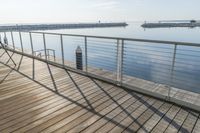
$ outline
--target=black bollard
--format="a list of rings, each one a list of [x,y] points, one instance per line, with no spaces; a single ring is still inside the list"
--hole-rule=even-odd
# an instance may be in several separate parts
[[[76,50],[76,68],[80,70],[83,70],[83,66],[82,57],[82,51],[80,46],[78,46]]]

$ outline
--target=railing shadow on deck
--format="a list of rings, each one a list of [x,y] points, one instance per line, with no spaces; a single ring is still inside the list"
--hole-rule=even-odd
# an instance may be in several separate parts
[[[2,76],[3,77],[0,81],[0,84],[4,82],[9,75],[13,72],[13,69],[10,70],[10,72],[9,70],[7,74]],[[14,54],[13,52],[12,55],[9,55],[10,57],[6,62],[5,64],[7,65],[11,60],[11,59]],[[5,55],[6,51],[5,51],[0,55],[0,59],[1,58]],[[15,70],[16,66],[16,64],[14,67]],[[9,54],[9,53],[8,52],[8,54]]]
[[[21,58],[18,64],[18,68],[16,70],[15,66],[14,68],[8,65],[9,61],[7,63],[1,62],[0,63],[8,67],[12,70],[5,78],[4,80],[7,78],[12,71],[15,71],[27,78],[40,85],[48,90],[65,99],[71,102],[76,105],[81,107],[94,114],[95,115],[99,116],[99,117],[104,119],[116,125],[117,126],[127,130],[129,132],[134,132],[134,131],[125,125],[119,124],[121,123],[104,115],[96,111],[95,110],[90,103],[87,98],[84,94],[81,89],[73,78],[69,71],[65,69],[66,72],[70,79],[76,87],[77,89],[88,104],[89,105],[85,106],[74,100],[60,93],[59,94],[59,89],[58,89],[53,75],[49,64],[47,63],[46,63],[54,88],[51,88],[30,76],[27,75],[22,72],[20,72],[20,68],[22,63],[23,57],[23,55],[21,55]],[[133,97],[138,100],[143,104],[150,109],[159,116],[163,118],[168,124],[172,124],[178,130],[179,130],[178,127],[179,129],[181,125],[180,125],[174,121],[170,118],[166,116],[152,105],[148,105],[150,104],[146,101],[145,101],[135,93],[131,92],[130,90],[124,89],[127,92]],[[143,125],[138,122],[136,118],[135,118],[130,114],[132,113],[128,111],[115,100],[102,86],[93,79],[88,77],[86,78],[88,78],[101,90],[116,104],[117,104],[120,109],[126,113],[128,117],[129,117],[145,131],[147,131],[143,126]],[[183,127],[182,131],[187,132],[188,132],[186,128],[185,130]],[[35,70],[33,70],[33,73],[35,73]],[[34,65],[33,63],[32,65]],[[34,61],[33,62],[34,64]],[[166,117],[163,117],[164,116]]]

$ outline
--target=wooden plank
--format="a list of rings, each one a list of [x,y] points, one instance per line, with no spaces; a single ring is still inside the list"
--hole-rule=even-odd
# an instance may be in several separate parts
[[[62,88],[62,86],[60,86],[61,88],[59,88],[59,92],[61,93],[63,91],[63,87],[65,88],[68,87],[69,88],[73,87],[73,83],[71,81],[68,80],[62,83],[66,83],[68,85],[63,85],[63,86]],[[80,83],[85,83],[83,84],[87,83],[84,78],[79,79],[75,77],[75,79],[73,79]],[[38,85],[36,84],[31,84],[33,85],[29,84],[32,86],[25,89],[33,88],[32,87],[33,86]],[[44,90],[42,91],[49,92],[45,89],[39,89],[42,90]],[[38,89],[35,88],[33,89],[36,89],[38,92],[39,90],[38,91],[39,88],[36,86],[38,88]],[[18,99],[15,99],[15,103],[16,101]],[[6,101],[3,102],[8,103]],[[30,93],[32,93],[31,91]],[[84,80],[84,81],[83,82],[83,80]],[[27,94],[27,93],[26,92],[26,94]],[[39,93],[39,95],[40,95],[40,94]],[[9,100],[10,102],[10,99]],[[11,104],[11,106],[12,106],[12,105]]]
[[[189,113],[189,112],[183,109],[181,109],[174,119],[172,121],[168,127],[165,132],[166,133],[178,132],[184,122],[187,117]]]
[[[69,117],[68,117],[48,128],[41,132],[51,132],[56,130],[57,129],[58,129],[63,126],[70,122],[78,117],[79,117],[88,111],[86,110],[82,110],[74,114]],[[119,103],[123,103],[124,102],[130,98],[127,94],[128,93],[123,92],[121,93],[117,96],[113,97],[116,101],[117,100],[119,99]],[[111,106],[111,107],[115,107],[116,104],[110,99],[108,100],[102,104],[100,105],[105,106],[109,103],[110,100],[113,102]],[[96,106],[93,105],[95,109]]]
[[[119,123],[108,122],[103,126],[99,129],[97,130],[102,131],[100,130],[107,132],[111,130],[116,127],[124,127],[128,126],[124,123],[126,119],[130,118],[130,120],[132,116],[131,115],[132,113],[136,111],[139,107],[143,105],[143,101],[147,102],[145,101],[149,100],[149,97],[144,97],[143,95],[142,100],[140,99],[138,100],[133,104],[127,108],[127,111],[131,113],[128,114],[123,111],[118,115],[115,117],[113,118],[117,120],[114,120],[118,122]]]
[[[164,132],[168,126],[177,114],[179,112],[180,108],[180,107],[175,106],[177,105],[173,105],[163,118],[162,117],[161,121],[158,122],[156,126],[155,126],[151,132],[153,133],[157,133]]]
[[[72,82],[70,87],[70,84],[68,84],[69,86],[68,85],[69,88],[73,87],[73,86]],[[81,81],[80,79],[80,84],[81,82],[84,83],[85,81]],[[61,89],[58,91],[62,92],[62,89]],[[63,86],[66,88],[68,86]],[[44,90],[46,90],[45,88]],[[86,82],[86,83],[87,83],[88,82]],[[47,92],[48,92],[48,91],[47,90]]]
[[[27,97],[27,95],[29,96],[28,94],[30,93],[33,93],[34,94],[35,91],[43,91],[43,92],[48,92],[46,89],[40,89],[39,85],[36,84],[29,85],[29,87],[25,89],[29,89],[29,88],[32,88],[32,85],[35,85],[37,88],[34,88],[34,90],[31,91],[30,89],[28,92],[25,93]],[[8,101],[4,100],[2,102],[4,102],[5,104],[8,103],[6,106],[8,106],[8,104],[10,105],[10,103],[9,102],[11,102],[12,103],[13,101],[10,101],[10,99],[8,99]],[[18,99],[14,99],[16,102]],[[1,104],[1,105],[4,105],[4,104]],[[34,86],[33,87],[34,87]],[[40,94],[39,94],[40,95]],[[21,98],[22,98],[22,97]],[[8,101],[9,101],[9,102]]]
[[[2,114],[9,111],[10,110],[16,110],[18,108],[23,107],[29,104],[31,104],[36,100],[38,101],[48,97],[50,96],[54,96],[55,94],[45,89],[46,92],[44,92],[45,94],[44,96],[43,93],[41,93],[37,95],[37,99],[33,98],[32,100],[28,101],[22,101],[16,105],[19,105],[17,106],[11,106],[13,105],[9,106],[7,106],[3,109],[5,110],[4,113],[2,109],[0,112],[0,114]],[[68,87],[70,88],[69,90],[68,88],[66,94],[67,92],[68,96],[72,93],[68,93],[70,92],[77,93],[74,89],[76,88],[72,86],[74,85],[72,83],[70,87],[70,83]],[[65,92],[65,88],[68,86],[64,86],[64,87],[63,89],[60,88],[59,91],[61,93]],[[89,82],[82,81],[83,85],[87,85],[87,83]],[[85,86],[87,87],[89,86]],[[41,98],[40,96],[41,94]]]
[[[30,106],[23,106],[23,108],[21,108],[18,110],[17,111],[21,110],[19,111],[23,110],[21,109],[28,111],[26,110],[30,108],[30,110],[33,111],[33,108],[31,108],[34,104],[26,104]],[[48,97],[43,100],[50,102],[51,98],[53,100],[55,100],[56,97],[58,97],[54,94],[50,97]],[[70,98],[70,95],[74,96],[72,98],[76,96],[77,95],[79,95],[79,93],[73,91],[73,87],[71,92],[73,93],[68,93],[70,92],[67,93]],[[88,86],[88,84],[86,84],[87,86],[86,87],[88,87],[87,89],[82,92],[85,92],[88,88],[89,90],[90,88]],[[44,101],[38,101],[40,102],[39,105],[41,106],[43,102]],[[17,113],[15,111],[17,110],[11,112],[15,114]],[[7,117],[8,118],[10,119],[11,118]],[[60,98],[62,99],[61,96]],[[5,114],[4,115],[5,117]]]
[[[32,84],[34,83],[30,84],[31,86],[24,89],[29,89],[30,87],[31,90],[27,92],[25,92],[19,95],[20,96],[20,95],[23,96],[23,97],[19,97],[20,101],[24,97],[24,98],[28,97],[38,91],[42,92],[39,94],[39,95],[43,92],[47,92],[45,93],[49,92],[45,89],[38,89],[42,87],[41,86],[37,84]],[[18,98],[14,96],[8,99],[2,100],[0,101],[1,105],[1,107],[4,106],[9,106],[7,105],[13,106],[11,105],[16,103],[13,103],[13,102],[11,98],[14,98],[15,102],[18,102]],[[80,82],[82,81],[80,80],[76,79]],[[61,93],[62,91],[61,90],[63,89],[60,89]],[[65,81],[64,83],[66,83]]]
[[[133,132],[138,131],[138,128],[139,130],[151,116],[158,110],[159,110],[160,107],[164,105],[162,104],[165,102],[160,101],[156,101],[154,105],[153,103],[153,106],[151,106],[139,117],[135,120],[134,121],[131,125],[127,126],[129,127],[123,131],[123,133],[130,132],[130,131]]]
[[[138,99],[134,101],[132,101],[132,104],[126,108],[123,109],[125,110],[121,110],[122,111],[118,114],[115,114],[114,111],[109,113],[114,113],[112,120],[108,121],[102,126],[97,130],[94,132],[107,132],[111,130],[111,129],[117,125],[121,125],[120,122],[127,117],[129,117],[132,112],[141,104],[140,100],[142,99],[142,100],[146,101],[146,100],[150,98],[148,97],[144,97],[146,96],[142,97],[141,98],[141,99]],[[119,110],[120,112],[120,109],[118,109]],[[122,125],[125,126],[127,125]]]
[[[115,125],[115,129],[114,127],[110,132],[121,132],[129,126],[127,125],[129,125],[135,120],[145,111],[156,102],[156,100],[152,98],[151,98],[147,100],[143,99],[145,100],[140,100],[141,104],[142,102],[141,106],[138,107],[137,110],[133,111],[130,115],[130,116],[125,119],[116,126]],[[87,132],[89,128],[85,128],[87,129],[83,130],[83,132]],[[124,125],[126,126],[123,126]]]
[[[141,128],[137,131],[138,133],[151,132],[151,131],[162,118],[165,114],[172,106],[172,104],[166,103],[164,105],[160,107],[158,111],[155,112],[151,118],[149,118],[149,120],[145,123],[143,124]]]
[[[193,112],[191,111],[186,119],[183,124],[179,131],[179,133],[188,132],[192,132],[193,128],[194,128],[195,124],[198,119],[199,114],[198,114],[195,112]]]
[[[21,117],[13,122],[17,123],[15,122],[19,121],[17,122],[22,121],[24,122],[20,122],[20,124],[13,124],[9,126],[12,126],[6,129],[1,131],[5,131],[8,132],[13,131],[17,129],[23,125],[25,125],[23,124],[27,125],[27,121],[33,121],[33,119],[37,119],[41,117],[43,117],[49,114],[46,112],[50,112],[51,110],[52,114],[57,108],[53,107],[52,108],[50,111],[48,108],[44,108],[48,111],[40,110],[39,109],[40,112],[37,111],[38,114],[39,112],[39,116],[35,117],[31,119],[27,119],[30,118],[30,115],[37,115],[34,113],[30,113],[29,115],[25,115],[25,116]],[[66,99],[64,105],[68,104],[72,104],[71,103],[70,101],[66,101]],[[26,118],[26,121],[24,121],[24,117]],[[6,127],[8,127],[8,124],[6,124]],[[49,107],[48,105],[47,107]],[[56,103],[55,104],[56,106]]]
[[[106,115],[101,113],[102,112],[107,109],[105,108],[100,108],[102,107],[95,108],[95,111],[102,116],[106,116],[101,118],[103,120],[105,120],[105,122],[110,121],[108,120],[109,118],[111,123],[113,122],[111,121],[119,122],[115,120],[111,117],[115,117],[115,115],[117,115],[121,112],[125,110],[126,108],[130,106],[137,101],[137,99],[131,96],[131,98],[126,101],[113,110],[107,114]],[[95,117],[97,115],[87,112],[89,113],[87,113],[76,119],[68,124],[57,130],[55,131],[57,132],[61,132],[65,131],[69,132],[73,132],[75,131],[67,131],[71,129],[78,129],[77,128],[81,129],[79,127],[83,128],[84,127],[82,123],[85,123],[86,121],[87,120],[91,118],[91,117]],[[75,132],[79,132],[77,130]],[[137,96],[140,97],[140,95]],[[108,105],[107,107],[109,107]]]
[[[43,123],[34,128],[33,128],[27,132],[40,132],[45,129],[64,119],[67,117],[70,117],[70,115],[74,114],[84,109],[80,107],[77,107],[72,110],[74,111],[67,111],[58,115],[48,116],[48,118],[46,122],[42,121]],[[100,98],[94,97],[90,100],[92,102],[90,103],[95,103],[95,104],[99,103],[99,104],[104,102],[109,99],[103,97],[107,96],[103,92],[97,96]],[[109,92],[114,96],[120,95],[118,94],[122,92],[118,91],[112,91],[116,89],[113,88],[107,91]],[[80,103],[83,105],[89,107],[85,101],[84,103]],[[92,105],[94,109],[94,107],[96,106]]]
[[[49,115],[31,123],[24,127],[16,131],[16,132],[20,132],[24,131],[29,132],[39,132],[48,127],[61,120],[70,115],[72,114],[70,113],[74,113],[82,109],[83,108],[76,106],[78,105],[72,104],[66,108],[66,107],[60,110],[56,111],[50,115]],[[96,101],[104,96],[104,93],[100,91],[99,91],[87,96],[88,100],[96,102],[94,101]],[[78,103],[83,105],[84,106],[89,107],[84,99],[80,99],[76,101],[78,102]],[[113,89],[115,88],[112,88],[108,89],[108,92],[113,92]],[[116,93],[116,92],[114,93],[118,94],[121,92]]]
[[[194,126],[192,133],[199,133],[200,131],[200,118],[199,116]]]

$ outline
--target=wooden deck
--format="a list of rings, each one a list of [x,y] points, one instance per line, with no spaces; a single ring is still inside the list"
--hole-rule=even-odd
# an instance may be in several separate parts
[[[83,132],[87,133],[94,132],[99,132],[103,133],[107,132],[111,132],[115,133],[120,132],[166,132],[170,133],[175,132],[181,132],[185,133],[189,132],[200,133],[200,122],[199,113],[193,111],[176,105],[134,92],[123,89],[101,81],[96,80],[62,69],[35,60],[34,64],[35,66],[35,77],[33,80],[33,60],[29,58],[14,54],[13,57],[17,63],[15,70],[11,70],[7,65],[14,67],[13,62],[7,62],[8,58],[5,54],[0,59],[0,80],[3,81],[0,85],[0,133],[16,132],[20,133],[25,132],[37,133],[38,132],[74,132]],[[2,52],[0,49],[0,56]]]

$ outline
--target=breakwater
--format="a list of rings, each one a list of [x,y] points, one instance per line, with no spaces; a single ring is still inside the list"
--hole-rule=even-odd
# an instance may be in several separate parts
[[[187,27],[191,28],[196,27],[200,27],[200,23],[199,22],[197,23],[146,23],[142,25],[140,25],[144,28],[163,28],[178,27]]]
[[[4,32],[7,31],[25,31],[42,30],[50,30],[63,29],[67,29],[84,28],[90,28],[107,27],[124,27],[128,25],[128,24],[124,22],[122,23],[85,23],[69,24],[42,24],[26,25],[14,25],[4,26],[0,26],[0,30],[1,32],[4,31]]]

